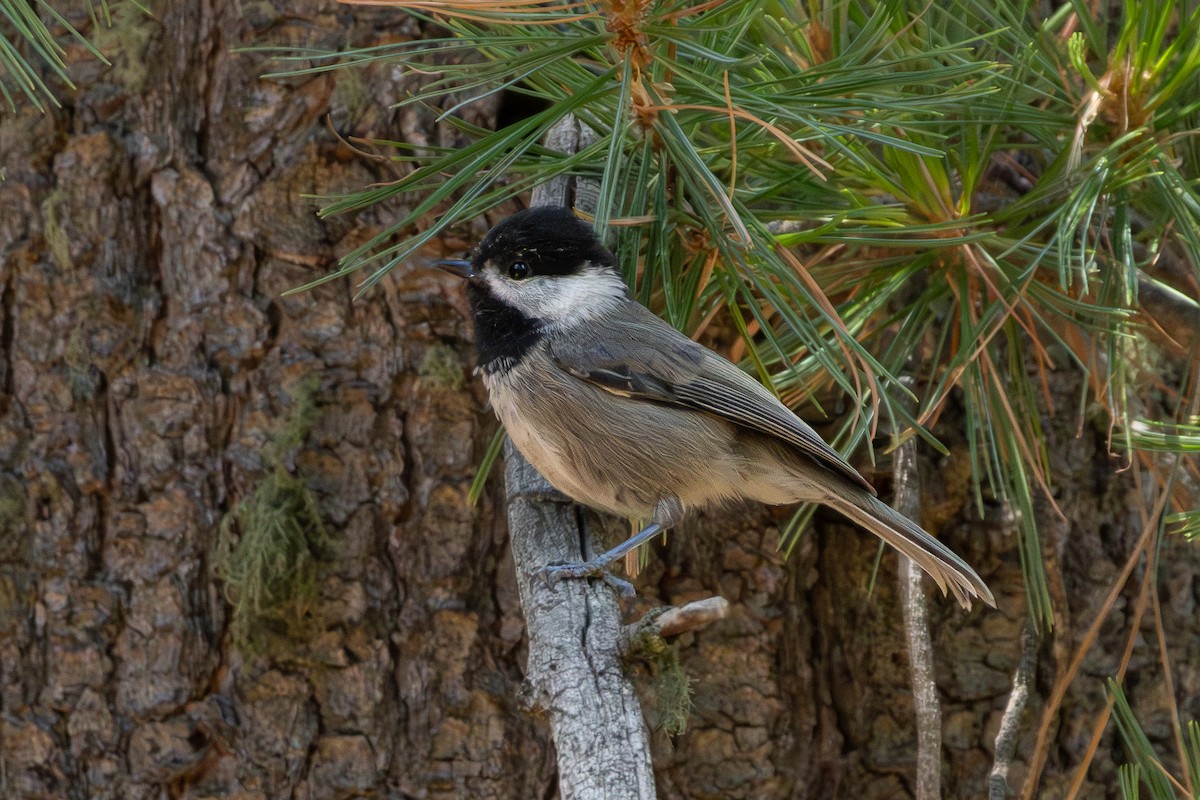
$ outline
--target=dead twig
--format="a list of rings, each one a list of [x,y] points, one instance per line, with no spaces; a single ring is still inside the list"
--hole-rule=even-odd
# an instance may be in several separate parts
[[[933,650],[926,603],[921,584],[922,571],[911,559],[901,558],[899,577],[903,613],[908,644],[917,726],[917,751],[916,800],[938,800],[940,795],[941,745],[941,710],[934,677]],[[920,520],[920,481],[914,442],[910,439],[898,447],[894,455],[893,469],[895,498],[894,505],[899,512],[914,520]]]
[[[1029,697],[1030,684],[1037,661],[1036,657],[1039,639],[1030,626],[1026,624],[1021,637],[1021,656],[1013,676],[1012,687],[995,742],[995,758],[988,785],[988,800],[1006,800],[1010,791],[1007,779],[1009,770],[1016,751],[1021,718]]]

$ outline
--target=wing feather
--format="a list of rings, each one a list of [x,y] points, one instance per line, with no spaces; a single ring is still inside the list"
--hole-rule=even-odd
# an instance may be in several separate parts
[[[556,337],[550,342],[550,352],[560,369],[617,396],[676,406],[714,415],[740,426],[776,438],[823,466],[874,494],[873,487],[815,432],[761,385],[724,358],[694,342],[639,305],[631,302],[619,319],[604,319],[606,341],[620,343],[620,347],[589,348],[587,344]]]

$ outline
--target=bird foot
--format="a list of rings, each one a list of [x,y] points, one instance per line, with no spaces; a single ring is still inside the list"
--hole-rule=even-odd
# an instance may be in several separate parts
[[[632,584],[606,571],[607,562],[593,560],[576,563],[553,564],[542,567],[535,572],[536,576],[540,577],[547,587],[552,587],[560,581],[567,579],[576,579],[598,577],[621,597],[633,597],[636,593]]]

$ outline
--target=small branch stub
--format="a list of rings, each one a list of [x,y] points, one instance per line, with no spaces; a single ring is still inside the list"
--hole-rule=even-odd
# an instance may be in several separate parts
[[[669,638],[704,627],[725,618],[728,614],[730,606],[727,600],[715,596],[683,605],[653,610],[634,623],[625,627],[622,635],[623,643],[622,652],[627,652],[631,642],[648,633],[664,638]]]

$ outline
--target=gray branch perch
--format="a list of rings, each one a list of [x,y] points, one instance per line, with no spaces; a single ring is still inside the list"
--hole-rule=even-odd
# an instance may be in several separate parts
[[[553,562],[577,562],[591,555],[575,506],[559,495],[508,442],[505,449],[505,473],[509,528],[521,597],[529,635],[528,679],[532,702],[547,715],[557,752],[560,792],[562,800],[598,800],[604,798],[651,800],[656,797],[647,730],[639,701],[621,663],[622,624],[614,591],[600,581],[567,580],[551,587],[533,575],[538,568]],[[563,178],[538,187],[533,193],[532,205],[568,205],[594,212],[597,188]],[[555,151],[578,152],[594,134],[570,116],[549,132],[546,145]]]

